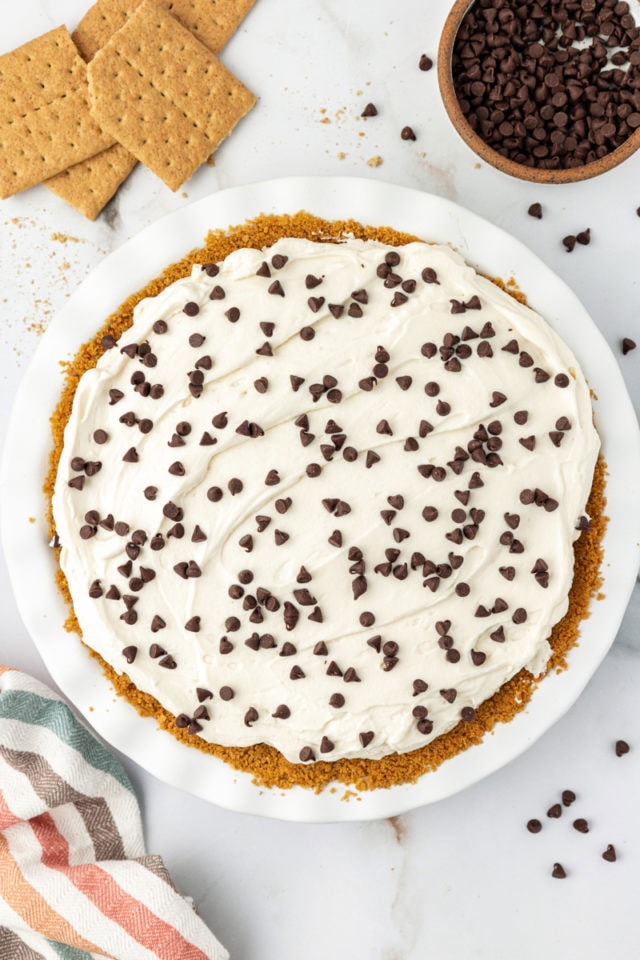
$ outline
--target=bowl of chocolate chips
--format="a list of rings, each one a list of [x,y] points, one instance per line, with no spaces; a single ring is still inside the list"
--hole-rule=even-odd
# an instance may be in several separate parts
[[[444,105],[459,135],[483,160],[511,176],[541,183],[563,183],[591,178],[625,161],[640,145],[640,4],[611,0],[456,0],[444,26],[438,53],[438,77]]]

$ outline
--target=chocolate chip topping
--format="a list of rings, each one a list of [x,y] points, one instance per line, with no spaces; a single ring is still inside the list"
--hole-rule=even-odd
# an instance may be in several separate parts
[[[500,365],[508,363],[523,385],[533,383],[539,353],[518,330],[508,331],[490,311],[492,301],[451,287],[431,266],[410,267],[403,249],[386,251],[383,261],[373,265],[373,280],[359,278],[338,291],[331,276],[297,275],[285,258],[265,251],[258,289],[268,317],[243,307],[244,330],[226,328],[229,342],[240,333],[258,370],[244,379],[236,397],[217,392],[217,377],[225,378],[225,338],[214,338],[207,314],[225,323],[221,305],[188,301],[182,330],[181,351],[211,343],[212,355],[192,355],[184,391],[188,404],[164,426],[164,405],[152,419],[145,415],[153,386],[146,379],[148,365],[167,363],[152,341],[130,344],[126,389],[129,409],[119,418],[105,417],[73,464],[74,473],[87,480],[77,537],[115,539],[122,554],[113,575],[124,595],[105,577],[82,587],[97,604],[115,600],[133,636],[135,625],[165,639],[170,651],[158,648],[150,660],[181,675],[180,648],[173,649],[172,627],[200,638],[219,660],[220,684],[232,678],[235,687],[215,685],[215,708],[180,713],[178,726],[193,734],[227,721],[236,705],[223,706],[235,697],[240,725],[257,726],[255,742],[268,741],[275,721],[292,719],[286,726],[298,732],[298,700],[262,699],[240,680],[236,664],[272,661],[299,692],[317,689],[316,673],[334,678],[321,700],[325,710],[342,710],[346,697],[330,688],[354,682],[356,695],[366,695],[372,676],[377,684],[401,685],[404,697],[413,696],[412,737],[444,733],[439,716],[471,722],[475,717],[473,692],[464,689],[460,668],[483,676],[482,665],[498,667],[502,644],[517,646],[517,624],[526,621],[527,594],[518,598],[504,581],[515,578],[515,568],[494,564],[493,576],[502,582],[502,591],[480,592],[471,567],[467,582],[458,579],[472,540],[485,547],[485,530],[498,520],[497,536],[510,533],[510,540],[494,545],[502,552],[526,552],[514,587],[554,574],[527,542],[528,510],[541,505],[540,520],[558,504],[551,495],[534,487],[540,476],[522,473],[533,497],[519,514],[518,493],[495,514],[490,491],[482,491],[488,471],[509,462],[512,446],[536,454],[572,444],[577,435],[572,392],[567,390],[546,424],[533,419],[535,434],[523,428],[529,412],[510,409]],[[411,670],[411,641],[387,622],[389,605],[378,605],[379,591],[390,585],[400,599],[403,591],[426,589],[427,609],[432,595],[466,616],[475,614],[487,627],[468,641],[454,623],[437,636],[440,675]],[[442,281],[445,334],[427,326],[435,342],[414,341],[414,357],[405,358],[393,333],[379,333],[349,369],[338,352],[333,369],[324,336],[325,326],[366,330],[382,298],[407,316],[420,297],[437,299]],[[134,530],[87,493],[96,462],[92,442],[123,452],[128,446],[143,463],[127,472],[144,476],[145,515],[157,517],[150,530]],[[191,590],[191,578],[215,576],[208,549],[224,535],[227,517],[240,519],[224,542],[232,572],[243,563],[232,551],[246,551],[255,567],[232,574],[223,582],[218,613],[196,600],[176,622],[164,599],[147,584],[162,576],[162,565],[152,568],[159,550],[166,549],[175,593]],[[352,655],[317,636],[337,637],[335,618],[343,592],[331,593],[313,537],[316,526],[325,548],[323,555],[342,565],[347,595],[348,632],[361,637],[361,652]],[[345,734],[329,726],[294,743],[303,763],[323,754],[334,756],[371,744],[374,730],[357,731]],[[449,414],[456,433],[466,412],[454,382],[479,369],[494,370],[478,393],[481,421],[439,453]],[[178,448],[154,469],[140,434],[156,438],[163,432],[162,447]],[[223,271],[211,298],[233,302],[233,287]],[[288,345],[311,359],[294,374],[287,369]],[[286,437],[287,457],[276,455],[268,440],[277,429]],[[233,448],[253,444],[260,452],[241,462],[231,455]],[[395,470],[395,460],[420,451],[409,470]],[[560,362],[549,359],[549,377],[561,386]],[[289,309],[301,303],[295,327],[287,327],[285,305]],[[171,476],[188,478],[187,494],[176,484],[166,491]],[[203,462],[209,482],[192,495]],[[407,404],[412,387],[428,413]],[[187,387],[204,387],[210,394],[193,407],[197,395]],[[366,416],[351,416],[353,393]],[[117,431],[131,439],[118,448],[113,442]],[[236,324],[241,312],[231,306],[226,319]],[[373,510],[367,488],[376,480]],[[496,616],[508,611],[507,631]],[[520,527],[526,531],[520,543],[512,533]],[[370,521],[376,536],[363,536]],[[350,706],[357,713],[362,708],[357,698]],[[324,296],[306,293],[322,286]],[[291,572],[282,581],[279,566]],[[427,248],[426,257],[440,263]]]

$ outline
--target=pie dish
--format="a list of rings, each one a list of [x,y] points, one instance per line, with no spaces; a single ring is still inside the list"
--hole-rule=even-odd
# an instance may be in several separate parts
[[[427,210],[423,210],[421,219],[435,225],[439,215],[443,222],[433,229],[429,229],[429,239],[448,239],[459,247],[460,243],[455,231],[452,232],[452,227],[457,225],[455,222],[459,216],[467,217],[460,213],[457,208],[453,208],[449,205],[435,198],[427,198],[422,195],[413,195],[413,192],[399,190],[395,188],[376,188],[371,184],[362,185],[363,193],[370,195],[360,198],[360,210],[357,209],[358,204],[356,202],[355,208],[353,203],[344,205],[340,211],[342,214],[346,210],[356,216],[362,221],[371,222],[393,222],[394,226],[398,225],[409,231],[415,230],[415,232],[424,234],[424,229],[416,229],[417,223],[415,217],[412,221],[409,215],[398,220],[396,216],[391,217],[388,212],[385,214],[383,213],[376,217],[372,216],[370,212],[364,213],[365,205],[362,200],[368,199],[371,210],[382,200],[384,206],[385,195],[393,195],[394,205],[396,208],[402,205],[403,200],[408,203],[408,199],[407,193],[417,197],[431,209]],[[502,738],[503,732],[502,728],[498,728],[493,736],[484,742],[481,747],[475,748],[467,753],[448,761],[437,771],[421,778],[416,784],[404,787],[398,787],[388,791],[375,791],[374,795],[378,801],[380,797],[386,797],[388,802],[393,798],[393,806],[383,803],[383,810],[386,805],[386,813],[390,808],[393,812],[397,812],[397,804],[401,796],[408,790],[410,795],[413,789],[419,794],[424,791],[417,802],[425,802],[426,799],[435,799],[435,796],[444,794],[438,791],[436,782],[436,794],[433,793],[433,787],[430,789],[424,785],[429,782],[433,783],[437,780],[441,785],[447,783],[449,776],[442,774],[442,771],[451,770],[452,767],[467,766],[464,762],[465,758],[476,753],[485,755],[492,750],[485,750],[498,739]],[[283,208],[277,205],[283,201],[276,196],[284,190],[288,189],[290,194],[289,198],[285,205],[285,210],[294,211],[302,207],[323,214],[330,213],[331,203],[327,204],[327,195],[324,196],[319,205],[313,203],[308,191],[310,186],[309,182],[291,182],[289,181],[286,186],[281,182],[269,185],[262,185],[263,196],[268,197],[271,192],[274,196],[272,209],[279,210]],[[243,218],[235,215],[235,211],[243,207],[243,211],[245,218],[249,214],[257,212],[244,203],[246,196],[240,198],[242,202],[238,203],[238,197],[229,196],[227,195],[226,199],[230,204],[228,215],[228,219],[221,220],[217,216],[215,222],[226,224],[230,222],[237,222],[237,220]],[[336,809],[340,811],[347,808],[354,808],[358,811],[363,811],[367,805],[373,806],[373,810],[365,815],[374,816],[379,815],[380,808],[376,809],[376,802],[370,804],[369,795],[364,793],[359,795],[358,803],[349,804],[339,804]],[[331,188],[335,196],[330,199],[339,201],[344,199],[344,194],[348,191],[353,192],[353,188],[351,180],[347,182],[341,181],[332,181],[324,185]],[[535,712],[535,707],[542,692],[548,683],[562,682],[565,676],[570,676],[574,672],[573,653],[570,658],[572,668],[560,677],[551,677],[547,679],[536,694],[527,712],[530,715],[532,711]],[[508,270],[508,276],[513,272],[512,263],[509,263],[507,270],[500,268],[494,263],[483,263],[479,265],[483,272],[493,275],[505,274]],[[575,310],[574,303],[571,303],[571,298],[568,294],[568,300],[565,300],[565,304],[562,303],[562,295],[567,296],[564,289],[556,288],[555,295],[554,310],[558,310],[558,304],[561,310],[567,309],[567,303]],[[474,224],[475,218],[470,218],[465,221],[465,226],[468,230],[470,225],[475,226],[484,231],[484,236],[490,235],[495,228],[491,228],[486,224]],[[605,443],[605,454],[613,478],[613,475],[610,446],[606,428],[602,430]],[[328,794],[329,800],[323,811],[315,816],[320,819],[327,818],[328,810],[328,806],[335,803],[335,794]],[[590,646],[589,651],[589,665],[593,670],[595,647]],[[516,275],[523,288],[529,290],[529,286],[526,282],[526,278],[518,272]],[[518,722],[527,717],[526,713],[522,717],[518,717],[511,723],[507,729],[511,730],[514,726],[518,727]],[[591,372],[588,366],[588,361],[586,365],[584,359],[579,356],[578,358],[583,366],[586,370],[591,383]],[[587,629],[599,613],[599,609],[594,609],[592,620],[587,623]],[[163,752],[167,757],[172,754],[174,748],[167,748],[166,754],[163,746]],[[472,252],[468,253],[464,251],[467,258],[473,261],[474,259]],[[545,312],[546,316],[553,317],[553,312],[548,309],[541,312]],[[272,812],[276,814],[285,815],[284,810],[280,811],[275,811],[267,810],[266,812]],[[149,277],[139,277],[136,287],[140,286],[140,280],[143,281]],[[191,760],[181,759],[179,766],[185,763],[191,763]],[[599,407],[597,411],[598,423],[600,424],[601,415]],[[294,801],[293,806],[299,809],[298,802],[300,799],[298,796],[298,800]],[[196,757],[195,751],[186,751],[190,758],[192,754]],[[587,646],[586,641],[576,652],[580,651]],[[451,787],[444,786],[445,793],[451,791]],[[172,258],[170,253],[169,256],[165,256],[165,263]],[[265,209],[265,201],[261,201],[261,209]],[[210,198],[220,202],[221,194],[216,198]],[[197,765],[202,758],[199,758],[193,762]],[[301,806],[306,807],[306,801],[301,801]],[[128,290],[124,290],[123,293],[129,293],[134,284]],[[147,729],[143,727],[144,722],[139,720],[141,728]],[[193,241],[197,242],[197,234],[193,236]],[[209,757],[209,762],[217,768],[213,761]],[[207,211],[206,216],[211,217],[211,212]],[[104,307],[102,310],[102,319],[104,319]],[[608,486],[607,490],[611,501],[611,496]],[[464,774],[461,782],[459,781],[460,786],[464,781]],[[343,196],[339,196],[341,188],[343,192]],[[249,197],[251,203],[251,190],[249,190]],[[527,255],[525,257],[525,271],[526,269]],[[94,294],[96,289],[94,282],[93,289]],[[297,795],[298,791],[293,791],[292,794]],[[498,241],[503,238],[498,234]],[[283,807],[287,804],[286,798],[281,798],[286,801]],[[318,805],[322,808],[322,800]],[[600,397],[599,403],[602,403],[602,397]],[[614,522],[614,517],[612,516],[612,525]],[[206,201],[205,203],[209,204],[212,201]],[[324,800],[328,798],[323,794]],[[275,795],[275,790],[270,792]],[[100,326],[99,322],[94,326]],[[514,250],[510,248],[511,254]],[[163,735],[157,733],[158,737]],[[305,187],[308,192],[305,194]],[[596,388],[595,392],[600,393]],[[310,182],[315,184],[315,180]],[[608,539],[611,534],[607,534]],[[602,605],[606,602],[602,600]],[[94,715],[98,711],[94,710]],[[221,774],[223,779],[225,774]],[[276,797],[272,797],[272,802]],[[334,205],[333,210],[337,209]],[[91,280],[88,285],[91,286]],[[83,336],[86,337],[86,331]],[[311,804],[315,802],[312,799]],[[210,220],[209,225],[213,222]],[[566,338],[571,342],[569,337]],[[231,190],[231,194],[235,193]],[[601,607],[600,603],[597,607]],[[473,763],[469,766],[473,767]],[[457,789],[454,785],[453,789]],[[92,720],[95,719],[92,715]],[[201,234],[205,232],[204,229]],[[76,339],[76,346],[78,342]],[[573,688],[575,691],[575,684]]]

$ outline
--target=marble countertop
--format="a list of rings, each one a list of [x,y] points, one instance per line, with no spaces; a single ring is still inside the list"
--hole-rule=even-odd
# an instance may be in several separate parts
[[[161,853],[175,878],[237,960],[361,960],[467,960],[635,958],[640,950],[640,922],[629,893],[640,883],[640,763],[640,711],[636,708],[640,675],[640,590],[637,585],[614,646],[577,704],[543,738],[509,766],[455,797],[392,820],[361,824],[311,825],[267,821],[228,812],[159,782],[124,757],[142,804],[149,850]],[[97,221],[90,223],[41,186],[0,203],[0,442],[16,388],[44,328],[78,284],[107,253],[165,213],[221,189],[273,177],[303,174],[365,176],[437,193],[490,219],[524,242],[575,290],[614,350],[637,412],[640,407],[640,349],[623,357],[619,345],[625,335],[640,342],[640,293],[637,251],[640,247],[640,154],[595,181],[545,188],[510,179],[480,162],[452,130],[439,97],[435,71],[421,72],[417,65],[421,52],[435,58],[440,31],[452,0],[386,2],[347,0],[260,0],[221,56],[226,65],[261,98],[256,108],[218,150],[213,167],[205,166],[175,195],[140,165]],[[0,54],[63,22],[72,29],[86,10],[86,0],[25,0],[4,17]],[[4,563],[0,559],[0,659],[51,682],[15,608]],[[560,820],[549,820],[544,813],[567,787],[579,797]],[[567,255],[561,237],[591,227],[592,243]],[[619,737],[631,742],[632,753],[617,759],[612,746]],[[563,862],[569,877],[560,883],[549,875],[554,861]],[[545,829],[535,837],[524,828],[529,817],[540,817]],[[368,100],[376,104],[380,116],[366,122],[359,117]],[[605,863],[600,854],[610,842],[618,849],[617,863]],[[584,836],[571,827],[572,819],[585,816],[591,831]],[[528,206],[537,200],[544,208],[541,222],[526,215]],[[416,142],[400,140],[400,129],[409,123],[417,134]],[[374,155],[383,158],[379,167],[366,164]]]

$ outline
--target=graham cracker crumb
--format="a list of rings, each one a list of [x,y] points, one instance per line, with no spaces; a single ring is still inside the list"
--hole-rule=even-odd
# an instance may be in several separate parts
[[[415,782],[419,777],[436,769],[446,760],[478,743],[500,723],[509,722],[526,706],[543,676],[535,678],[524,668],[478,708],[474,720],[465,721],[422,748],[400,755],[395,753],[379,760],[345,759],[332,762],[319,761],[309,766],[290,762],[274,748],[263,744],[246,747],[225,747],[207,742],[175,726],[175,718],[152,696],[137,689],[126,673],[120,675],[93,650],[87,652],[98,661],[119,695],[124,696],[142,716],[154,716],[160,726],[186,745],[217,757],[234,768],[252,774],[255,785],[288,789],[296,785],[319,792],[337,782],[348,786],[341,799],[358,798],[358,791],[387,788],[398,784]],[[420,239],[385,226],[369,227],[352,220],[327,221],[302,211],[292,215],[263,215],[245,223],[209,233],[203,248],[193,250],[141,290],[129,296],[92,339],[83,345],[71,361],[61,362],[64,378],[62,394],[51,419],[54,446],[49,457],[49,470],[44,484],[50,537],[55,533],[51,501],[63,439],[77,385],[83,373],[95,366],[102,353],[101,338],[108,333],[116,339],[131,325],[135,305],[144,298],[155,296],[176,280],[190,275],[194,263],[219,262],[235,249],[246,247],[261,249],[286,236],[336,242],[348,235],[398,246]],[[568,651],[578,643],[580,622],[589,616],[589,602],[601,587],[602,540],[606,527],[605,504],[606,463],[600,456],[595,469],[593,483],[586,510],[591,519],[590,530],[584,530],[574,545],[575,570],[567,614],[553,629],[549,638],[552,653],[545,673],[566,669]],[[58,565],[55,581],[70,609],[64,627],[81,635],[65,576]],[[524,294],[498,279],[493,281],[520,302],[525,302]]]
[[[383,159],[380,155],[376,155],[367,160],[367,165],[371,167],[378,167],[383,164]]]

